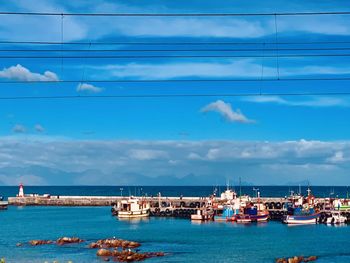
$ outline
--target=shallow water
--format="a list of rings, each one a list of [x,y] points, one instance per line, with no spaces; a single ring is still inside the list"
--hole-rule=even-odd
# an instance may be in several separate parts
[[[49,245],[34,247],[26,245],[17,248],[15,243],[24,242],[33,239],[56,239],[62,236],[76,236],[89,241],[115,236],[121,238],[142,242],[141,251],[162,251],[170,253],[165,257],[151,259],[145,262],[260,262],[273,262],[276,257],[299,255],[315,255],[320,256],[319,262],[350,262],[349,238],[350,232],[350,226],[334,227],[323,225],[297,226],[292,227],[276,222],[258,224],[244,225],[233,223],[218,223],[214,222],[202,223],[194,223],[185,219],[155,218],[133,221],[125,220],[121,221],[111,216],[110,207],[11,207],[6,211],[0,211],[0,257],[5,257],[8,262],[40,262],[57,260],[62,263],[71,260],[75,262],[103,262],[95,256],[96,250],[87,249],[84,244],[63,246]]]

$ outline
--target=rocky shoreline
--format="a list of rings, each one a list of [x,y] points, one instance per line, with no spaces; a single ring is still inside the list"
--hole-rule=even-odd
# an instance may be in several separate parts
[[[90,243],[86,245],[86,248],[91,249],[97,249],[96,256],[100,258],[105,261],[109,261],[112,260],[116,262],[127,262],[142,261],[154,257],[160,257],[165,256],[165,252],[143,252],[135,251],[133,250],[141,246],[141,243],[135,241],[131,241],[122,239],[118,239],[113,237],[114,238],[101,239]],[[69,244],[75,244],[86,243],[86,241],[77,237],[62,237],[55,240],[31,240],[25,243],[17,243],[16,246],[20,247],[25,245],[34,246],[50,245],[55,244],[59,246],[63,246]]]

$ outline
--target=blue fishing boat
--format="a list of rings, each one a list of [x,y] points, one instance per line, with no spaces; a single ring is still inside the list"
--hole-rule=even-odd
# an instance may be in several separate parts
[[[319,218],[321,214],[314,209],[315,203],[315,198],[311,193],[311,191],[309,187],[307,190],[308,194],[304,201],[302,196],[301,195],[298,201],[288,205],[287,208],[287,215],[283,218],[282,222],[288,224],[315,224],[317,223],[317,219]]]
[[[288,207],[288,213],[283,219],[283,223],[290,224],[315,224],[317,223],[317,219],[320,217],[320,213],[314,212],[316,211],[312,208],[305,210],[301,208],[303,207],[294,208],[290,207],[289,209]]]
[[[268,220],[269,216],[269,212],[265,210],[264,211],[260,211],[254,206],[250,207],[248,207],[244,208],[244,212],[242,214],[238,214],[236,218],[237,223],[244,223],[261,222],[265,222]]]
[[[234,206],[230,205],[225,205],[223,208],[222,213],[221,211],[217,213],[214,217],[214,221],[235,221],[235,217],[239,214],[239,209],[235,209]]]

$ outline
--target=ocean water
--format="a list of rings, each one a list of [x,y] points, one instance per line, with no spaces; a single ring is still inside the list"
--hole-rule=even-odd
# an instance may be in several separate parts
[[[139,220],[119,220],[111,215],[110,207],[9,207],[8,211],[0,211],[0,257],[6,258],[6,262],[20,263],[25,262],[52,262],[56,260],[60,262],[103,262],[95,255],[96,250],[86,248],[87,243],[102,238],[115,237],[142,242],[141,251],[162,251],[168,254],[164,257],[150,259],[144,262],[207,262],[272,263],[278,257],[284,257],[298,255],[314,255],[319,256],[318,262],[324,263],[334,262],[341,263],[350,262],[350,226],[341,226],[337,227],[322,225],[298,226],[290,226],[273,221],[267,223],[246,225],[233,223],[219,223],[215,222],[199,223],[194,223],[186,219],[160,218],[154,218]],[[18,242],[24,243],[33,239],[56,239],[63,236],[77,236],[89,242],[64,246],[48,245],[33,247],[26,245],[15,247]],[[37,192],[41,191],[52,193],[53,190],[62,191],[62,188],[37,188]],[[70,188],[66,193],[81,194],[88,190]],[[101,195],[101,190],[107,191],[104,187],[95,189],[96,195]],[[17,187],[5,190],[10,194]],[[119,192],[110,190],[111,195]],[[2,193],[6,191],[1,187]]]

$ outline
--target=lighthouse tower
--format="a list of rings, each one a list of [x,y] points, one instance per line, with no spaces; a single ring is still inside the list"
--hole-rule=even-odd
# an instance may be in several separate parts
[[[19,189],[18,197],[24,197],[24,195],[23,184],[21,183],[20,182]]]

